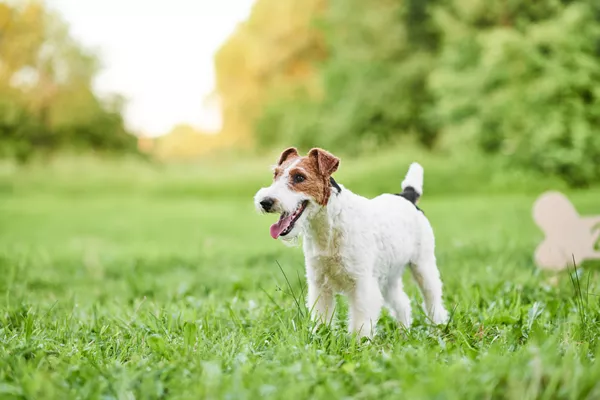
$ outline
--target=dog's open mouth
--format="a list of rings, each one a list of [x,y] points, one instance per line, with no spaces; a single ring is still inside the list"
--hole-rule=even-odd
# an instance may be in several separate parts
[[[292,214],[286,212],[281,214],[279,221],[271,226],[270,231],[271,236],[275,239],[281,236],[285,236],[291,232],[294,227],[295,222],[299,219],[308,204],[308,200],[301,202],[301,203]]]

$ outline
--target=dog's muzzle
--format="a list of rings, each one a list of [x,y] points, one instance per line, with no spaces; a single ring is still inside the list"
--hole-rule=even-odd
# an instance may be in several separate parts
[[[275,200],[271,198],[267,197],[268,198],[265,198],[259,202],[260,205],[265,212],[269,212],[272,210],[274,203],[275,205]]]

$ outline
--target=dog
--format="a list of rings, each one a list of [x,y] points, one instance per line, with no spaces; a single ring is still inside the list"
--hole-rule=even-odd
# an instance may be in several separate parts
[[[360,337],[373,337],[382,307],[387,306],[394,318],[407,329],[412,323],[410,300],[403,288],[402,273],[408,264],[424,298],[423,307],[428,318],[435,324],[442,324],[448,321],[448,313],[444,307],[442,297],[442,283],[434,254],[435,244],[433,229],[424,214],[416,205],[423,192],[423,169],[417,162],[411,165],[401,187],[401,194],[386,194],[370,199],[355,194],[334,180],[332,174],[338,170],[340,159],[321,148],[312,148],[306,156],[300,156],[296,148],[283,150],[274,169],[273,184],[259,190],[254,197],[255,206],[260,213],[280,213],[280,219],[269,228],[271,237],[293,244],[302,236],[308,287],[307,304],[316,327],[331,322],[334,311],[334,296],[338,293],[346,295],[349,302],[350,319],[348,326],[350,333],[355,333]]]

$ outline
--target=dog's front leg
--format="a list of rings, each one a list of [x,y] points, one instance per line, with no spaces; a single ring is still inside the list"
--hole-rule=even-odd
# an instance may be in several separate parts
[[[350,313],[350,319],[348,328],[351,333],[356,333],[361,337],[373,337],[383,303],[383,298],[378,283],[374,278],[362,276],[356,282],[355,286],[349,297]]]
[[[315,329],[321,324],[329,324],[332,319],[334,311],[334,296],[332,290],[320,284],[313,279],[308,278],[308,291],[307,306],[310,311],[311,309],[311,318],[316,322]]]

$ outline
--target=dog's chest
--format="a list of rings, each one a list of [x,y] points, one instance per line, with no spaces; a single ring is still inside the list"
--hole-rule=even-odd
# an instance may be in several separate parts
[[[321,285],[332,289],[337,292],[345,293],[351,290],[354,286],[355,280],[351,272],[347,270],[340,255],[316,255],[311,258],[309,264],[315,279]]]
[[[347,293],[354,288],[355,282],[356,274],[347,268],[350,264],[349,259],[353,258],[353,253],[348,246],[346,230],[340,227],[345,226],[344,221],[330,221],[334,228],[323,221],[313,221],[310,233],[305,237],[304,246],[304,251],[309,272],[319,285],[330,288],[336,292]]]

